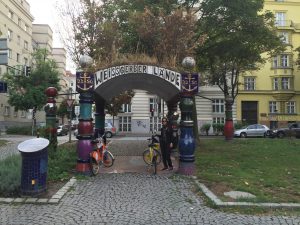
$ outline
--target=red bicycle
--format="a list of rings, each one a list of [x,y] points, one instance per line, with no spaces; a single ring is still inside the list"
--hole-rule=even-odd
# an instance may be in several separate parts
[[[102,165],[105,167],[111,167],[114,163],[115,158],[114,157],[111,152],[107,150],[107,145],[106,136],[104,135],[99,139],[101,140],[97,139],[91,141],[94,146],[93,152],[92,150],[90,153],[90,165],[92,173],[92,175],[97,175],[99,172],[101,164]]]

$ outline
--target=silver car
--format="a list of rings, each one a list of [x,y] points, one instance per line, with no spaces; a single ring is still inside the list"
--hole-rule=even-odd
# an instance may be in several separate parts
[[[250,125],[241,129],[235,130],[234,132],[234,136],[237,137],[245,138],[246,137],[265,137],[270,135],[270,130],[266,125],[256,124],[252,124],[254,125]]]
[[[116,135],[116,129],[111,123],[105,122],[105,135],[107,138],[111,138],[112,136]],[[76,136],[78,135],[78,129],[74,130],[73,134]]]

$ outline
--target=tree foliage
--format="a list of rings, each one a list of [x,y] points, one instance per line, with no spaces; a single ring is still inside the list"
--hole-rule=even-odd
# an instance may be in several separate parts
[[[259,64],[265,63],[268,58],[266,53],[271,56],[284,49],[282,44],[275,31],[274,22],[274,17],[272,13],[267,11],[263,12],[264,0],[229,0],[225,1],[221,0],[203,0],[200,4],[200,18],[197,25],[197,39],[200,40],[196,49],[196,59],[199,69],[204,72],[209,83],[218,85],[224,93],[225,98],[230,97],[234,100],[238,93],[239,79],[240,74],[249,71],[257,69]]]
[[[131,102],[132,97],[134,96],[134,92],[131,90],[127,91],[125,91],[125,92],[119,95],[112,98],[110,103],[106,103],[106,105],[107,113],[108,113],[113,116],[117,116],[121,111],[123,103],[124,104],[130,104]]]
[[[79,55],[84,53],[90,55],[95,61],[95,67],[104,67],[132,54],[144,54],[156,58],[159,63],[175,66],[181,63],[182,58],[191,53],[195,43],[191,40],[194,35],[193,30],[196,21],[193,13],[182,8],[181,1],[175,0],[132,0],[128,1],[124,0],[106,0],[99,4],[95,1],[89,0],[80,0],[80,8],[72,9],[72,3],[69,3],[69,7],[62,14],[67,16],[72,22],[73,43],[68,40],[67,44],[69,52],[74,56],[73,58],[78,62]]]
[[[39,49],[33,53],[33,59],[34,63],[29,76],[16,76],[9,73],[5,75],[5,79],[8,84],[9,101],[8,99],[9,104],[15,107],[15,110],[24,110],[26,111],[33,108],[40,109],[46,104],[47,97],[44,93],[47,87],[55,87],[59,90],[60,89],[58,84],[59,80],[59,74],[57,70],[56,63],[52,60],[48,58],[48,53],[46,49]]]

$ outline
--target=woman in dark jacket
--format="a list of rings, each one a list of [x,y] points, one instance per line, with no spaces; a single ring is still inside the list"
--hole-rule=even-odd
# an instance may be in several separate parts
[[[163,166],[162,170],[170,169],[168,170],[173,170],[173,167],[171,159],[171,150],[173,147],[173,137],[172,130],[168,125],[168,121],[166,117],[163,117],[162,119],[162,123],[161,134],[159,135],[160,139],[160,145],[164,167]]]

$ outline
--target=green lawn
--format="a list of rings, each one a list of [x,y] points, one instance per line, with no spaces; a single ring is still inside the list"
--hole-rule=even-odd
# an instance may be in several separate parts
[[[265,202],[293,202],[300,203],[300,139],[262,139],[235,139],[232,141],[226,141],[222,139],[201,139],[200,144],[196,151],[197,178],[205,184],[216,194],[223,200],[229,200],[222,194],[226,191],[234,190],[250,192],[258,197],[250,201]],[[245,199],[240,200],[245,202]]]

